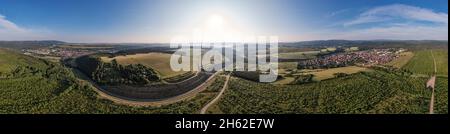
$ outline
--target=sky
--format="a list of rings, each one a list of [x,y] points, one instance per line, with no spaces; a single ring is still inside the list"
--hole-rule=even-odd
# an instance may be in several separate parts
[[[278,36],[280,41],[290,42],[295,41],[339,39],[354,40],[374,40],[381,39],[404,40],[448,40],[448,0],[442,0],[38,0],[0,0],[0,40],[59,40],[69,42],[81,42],[92,43],[109,42],[119,43],[123,42],[134,43],[167,43],[177,35],[190,36],[200,32],[204,37],[232,36],[245,36],[249,35],[262,36]]]

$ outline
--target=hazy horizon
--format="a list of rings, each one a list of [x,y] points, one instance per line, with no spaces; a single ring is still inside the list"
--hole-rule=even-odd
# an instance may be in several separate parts
[[[22,41],[58,41],[66,43],[75,44],[168,44],[171,42],[70,42],[62,40],[0,40],[1,41],[9,42]],[[336,39],[329,39],[327,40],[312,40],[294,41],[281,41],[278,43],[294,43],[305,42],[324,41],[444,41],[448,42],[448,40],[398,40],[384,39],[380,39],[362,40],[354,40]],[[231,43],[233,43],[232,41]]]

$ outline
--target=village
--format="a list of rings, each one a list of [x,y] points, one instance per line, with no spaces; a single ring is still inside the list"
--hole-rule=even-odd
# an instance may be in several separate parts
[[[60,46],[56,46],[52,46],[39,48],[27,49],[22,49],[23,54],[41,57],[55,57],[63,59],[79,57],[80,56],[87,55],[95,53],[112,53],[118,51],[111,48],[106,47],[104,48],[95,48],[83,46],[75,47]]]
[[[390,48],[388,49],[373,49],[361,51],[340,53],[329,55],[313,59],[301,61],[298,64],[298,69],[309,69],[330,68],[343,67],[353,65],[370,66],[378,64],[384,64],[389,62],[398,57],[398,54],[407,50],[403,49],[398,49]]]

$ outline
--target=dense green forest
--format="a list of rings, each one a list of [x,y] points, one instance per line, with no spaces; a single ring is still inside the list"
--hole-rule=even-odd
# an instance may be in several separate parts
[[[151,68],[149,68],[141,64],[135,64],[137,65],[132,64],[124,66],[117,63],[118,62],[114,59],[111,63],[105,63],[101,62],[96,71],[93,72],[93,80],[102,85],[116,85],[120,84],[135,85],[145,85],[151,83],[151,82],[160,81],[160,78],[156,72]]]
[[[122,84],[131,85],[144,85],[159,81],[161,80],[160,76],[151,68],[145,66],[140,64],[132,64],[124,66],[125,65],[118,64],[116,60],[112,60],[111,63],[107,63],[103,62],[96,56],[91,56],[87,55],[89,56],[84,56],[76,59],[77,67],[86,74],[90,76],[94,81],[101,85],[118,85]]]

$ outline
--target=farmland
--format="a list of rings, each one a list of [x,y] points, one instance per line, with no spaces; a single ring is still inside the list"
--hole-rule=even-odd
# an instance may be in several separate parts
[[[171,54],[163,53],[147,53],[143,54],[137,54],[122,56],[118,56],[111,58],[105,57],[101,57],[102,61],[106,62],[110,62],[111,60],[116,59],[119,64],[127,65],[132,64],[141,64],[145,66],[150,67],[154,69],[164,78],[172,77],[178,75],[185,73],[187,72],[182,71],[173,71],[170,66],[170,60]]]
[[[304,52],[293,52],[283,53],[279,53],[279,58],[282,59],[308,59],[315,58],[317,54],[318,54],[322,51],[306,51]]]
[[[297,69],[297,64],[299,63],[295,62],[279,62],[278,64],[278,68],[281,69],[287,69],[292,70]]]
[[[346,67],[334,68],[311,72],[305,73],[308,74],[312,74],[314,75],[314,79],[319,80],[324,80],[332,78],[334,78],[336,73],[340,73],[351,74],[357,73],[363,71],[368,71],[368,69],[366,68],[354,66],[348,66]]]
[[[435,57],[437,66],[437,74],[444,75],[448,75],[448,51],[444,50],[437,50],[439,51],[433,50],[433,56]]]
[[[225,95],[218,103],[215,111],[218,113],[236,114],[241,113],[361,113],[427,113],[428,109],[428,102],[431,92],[425,89],[423,83],[427,80],[423,78],[414,78],[396,75],[381,71],[374,71],[370,72],[359,73],[344,77],[329,80],[321,82],[298,85],[277,85],[253,82],[234,77],[230,82],[230,87],[226,90]],[[446,78],[439,78],[441,85],[437,94],[438,98],[436,102],[439,106],[439,113],[447,113],[447,107],[448,100],[446,99],[448,92],[446,85],[449,80]]]
[[[431,50],[433,51],[427,50],[423,50],[421,51],[416,51],[414,52],[414,56],[404,67],[404,69],[411,71],[418,74],[432,74],[434,71],[433,54],[436,60],[437,70],[437,74],[440,75],[448,75],[448,51],[444,50]]]
[[[29,64],[33,64],[40,68],[42,66],[45,65],[37,61],[33,58],[28,56],[20,56],[16,54],[15,53],[4,49],[0,49],[0,73],[6,73],[11,71],[17,67],[17,66]]]
[[[226,78],[222,75],[217,75],[209,82],[203,81],[211,76],[211,72],[172,72],[169,63],[170,55],[168,51],[155,51],[161,48],[148,47],[144,49],[131,49],[117,53],[101,52],[80,56],[96,60],[92,62],[88,60],[76,62],[78,58],[73,59],[79,68],[73,67],[65,62],[50,62],[49,59],[39,58],[0,48],[0,113],[120,113],[135,114],[170,113],[189,114],[196,113],[215,97],[222,87]],[[279,63],[279,80],[273,83],[259,83],[257,78],[259,74],[250,72],[242,73],[234,73],[225,92],[218,102],[207,109],[206,113],[218,113],[231,114],[242,113],[246,114],[255,113],[259,114],[263,113],[328,114],[392,114],[427,114],[431,92],[424,87],[429,75],[434,71],[433,58],[429,49],[415,49],[410,52],[403,52],[401,56],[386,64],[396,68],[385,67],[368,67],[360,64],[340,66],[325,68],[311,68],[301,69],[297,67],[302,60],[293,60]],[[437,63],[438,76],[436,82],[435,113],[448,113],[448,61],[447,50],[441,50],[433,49],[432,51]],[[119,103],[98,93],[95,88],[131,98],[135,100],[166,99],[195,88],[204,83],[208,85],[188,97],[172,103],[156,106],[129,105],[125,103]],[[316,52],[329,47],[326,51],[339,50],[343,48],[328,46],[319,47],[283,48],[281,56],[294,59],[323,57],[346,53],[357,53],[357,50],[324,54]],[[92,81],[83,81],[79,75],[75,76],[71,70],[81,69],[79,73],[92,79]],[[60,49],[76,48],[81,49],[94,50],[103,47],[67,46]],[[362,51],[372,50],[367,47],[360,47]]]
[[[413,59],[414,53],[412,52],[404,52],[398,55],[400,55],[400,56],[392,61],[386,64],[389,65],[390,65],[397,68],[401,68],[408,63],[411,59],[412,57]]]
[[[337,68],[323,69],[307,69],[297,70],[295,66],[297,65],[290,62],[282,62],[280,63],[279,64],[279,74],[283,76],[283,79],[278,80],[273,84],[290,84],[294,81],[296,76],[304,75],[308,75],[309,74],[313,75],[313,80],[315,81],[319,81],[334,78],[336,77],[336,74],[340,73],[347,74],[347,75],[356,73],[364,71],[370,71],[370,69],[362,67],[354,66],[341,67]]]

